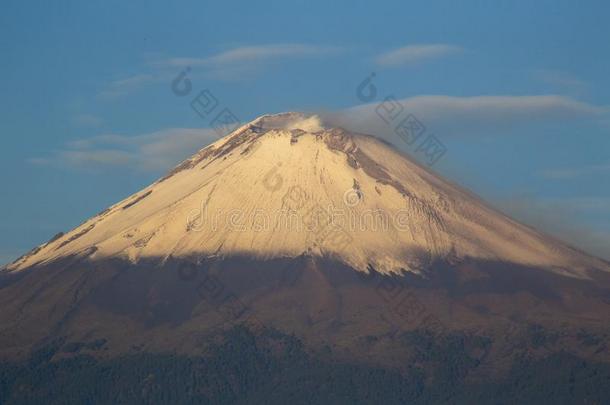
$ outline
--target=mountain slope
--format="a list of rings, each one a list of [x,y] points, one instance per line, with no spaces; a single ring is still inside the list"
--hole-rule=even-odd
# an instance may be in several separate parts
[[[446,403],[451,401],[497,403],[499,398],[518,398],[535,403],[548,398],[586,399],[593,403],[607,402],[607,390],[597,388],[610,371],[610,273],[607,263],[565,245],[499,213],[468,192],[440,178],[372,136],[350,133],[338,128],[324,128],[317,118],[288,113],[260,117],[187,159],[161,179],[68,232],[33,250],[0,272],[0,402],[23,403],[48,398],[89,398],[104,391],[112,401],[167,402],[167,398],[191,398],[198,403],[253,402],[272,397],[278,403],[294,402],[295,392],[306,402],[368,403],[373,397],[388,403]],[[56,377],[59,385],[41,385],[40,378]]]
[[[588,278],[591,269],[609,270],[607,263],[585,255],[514,221],[488,207],[476,197],[429,172],[376,138],[347,132],[338,128],[324,128],[317,118],[294,113],[262,116],[202,150],[175,168],[169,175],[112,207],[73,230],[40,247],[9,266],[7,270],[16,271],[73,255],[86,255],[91,259],[126,258],[135,263],[144,258],[197,257],[248,255],[262,259],[294,257],[306,252],[339,260],[362,272],[371,266],[381,273],[421,272],[433,261],[441,258],[494,260],[534,266],[579,278]]]

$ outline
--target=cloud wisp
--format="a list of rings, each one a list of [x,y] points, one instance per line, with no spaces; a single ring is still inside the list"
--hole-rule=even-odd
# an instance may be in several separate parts
[[[552,122],[585,119],[589,120],[602,119],[610,115],[609,107],[588,104],[569,97],[557,95],[540,95],[518,96],[504,95],[461,97],[442,95],[421,95],[408,98],[394,100],[406,114],[412,114],[432,130],[441,132],[445,135],[473,135],[499,131],[540,122]],[[374,134],[394,139],[393,128],[380,118],[378,112],[382,101],[353,107],[334,113],[326,114],[325,118],[335,125],[362,132]]]
[[[584,176],[589,176],[603,174],[610,174],[610,163],[606,164],[590,165],[585,166],[568,168],[558,168],[543,170],[538,173],[539,176],[547,179],[556,180],[567,180],[580,178]]]
[[[125,167],[141,171],[161,172],[170,168],[203,147],[218,139],[214,130],[207,129],[170,128],[151,133],[133,136],[110,134],[75,140],[68,143],[61,149],[54,152],[47,157],[29,159],[30,164],[47,165],[89,170],[109,169]]]
[[[248,77],[253,73],[260,72],[264,66],[270,63],[296,59],[312,58],[332,55],[342,52],[343,48],[332,46],[316,45],[293,43],[295,44],[270,44],[238,47],[224,51],[214,55],[203,57],[157,57],[147,63],[149,72],[137,74],[109,82],[98,92],[97,97],[102,100],[111,101],[131,94],[151,84],[165,82],[172,80],[177,68],[186,68],[199,69],[198,73],[192,73],[191,75],[201,74],[215,79],[226,80],[240,80]]]
[[[534,122],[579,119],[602,119],[609,114],[608,108],[584,103],[568,97],[552,95],[540,96],[491,96],[457,97],[441,95],[425,95],[398,100],[406,114],[413,114],[429,129],[447,136],[480,134],[483,130],[491,130],[495,133],[505,127],[529,124]],[[29,160],[32,164],[56,165],[79,168],[130,167],[142,170],[165,170],[216,139],[216,133],[211,129],[170,128],[151,133],[134,136],[107,134],[73,141],[46,157],[36,157]],[[396,140],[394,128],[381,119],[378,113],[379,103],[370,103],[335,112],[319,113],[326,123],[359,132],[374,134],[391,142]],[[541,176],[557,178],[570,178],[593,173],[610,171],[610,165],[599,165],[577,169],[559,169],[542,172]]]
[[[376,64],[381,67],[392,67],[409,66],[432,60],[433,60],[461,53],[465,50],[458,46],[447,44],[419,44],[401,47],[379,55],[375,59]]]
[[[568,73],[554,70],[544,69],[537,69],[532,71],[535,78],[559,90],[565,91],[570,94],[576,94],[576,95],[584,93],[589,89],[589,84],[586,82]]]
[[[159,60],[152,63],[155,68],[199,68],[205,71],[207,75],[226,80],[241,79],[245,75],[260,71],[265,66],[270,63],[278,62],[295,59],[313,58],[332,55],[342,52],[342,48],[333,46],[302,44],[270,44],[239,47],[206,57],[172,57]]]
[[[102,90],[98,94],[98,98],[106,100],[113,100],[129,94],[141,88],[146,85],[159,80],[158,76],[151,74],[138,74],[122,79],[116,80],[111,82]]]
[[[208,57],[201,58],[179,57],[169,58],[155,63],[159,65],[174,67],[218,67],[249,62],[260,62],[275,59],[281,59],[311,57],[323,56],[341,51],[338,47],[301,44],[271,44],[265,45],[239,47]]]

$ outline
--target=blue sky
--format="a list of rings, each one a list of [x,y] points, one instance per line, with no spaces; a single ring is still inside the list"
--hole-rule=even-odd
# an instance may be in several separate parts
[[[207,89],[243,122],[262,114],[295,110],[322,112],[332,115],[354,113],[416,159],[422,158],[376,118],[373,110],[385,97],[392,96],[410,113],[414,114],[448,149],[433,169],[469,188],[513,216],[606,258],[610,258],[610,51],[609,3],[601,1],[576,2],[558,1],[434,2],[291,1],[257,2],[167,2],[122,1],[4,2],[0,16],[1,82],[0,132],[2,136],[1,180],[5,186],[0,203],[0,262],[7,262],[61,231],[67,231],[92,215],[150,183],[171,166],[216,138],[208,120],[196,115],[188,103],[200,90]],[[171,81],[187,66],[193,89],[189,96],[180,97],[171,92]],[[356,96],[357,86],[373,71],[377,98],[366,105]]]

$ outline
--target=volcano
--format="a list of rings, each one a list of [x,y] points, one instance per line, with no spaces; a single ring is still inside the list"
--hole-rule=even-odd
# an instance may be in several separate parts
[[[4,268],[0,274],[0,352],[7,382],[0,392],[13,401],[55,398],[58,385],[81,401],[104,387],[115,387],[107,400],[201,402],[304,402],[371,403],[376,401],[438,403],[472,400],[494,403],[520,398],[525,402],[588,398],[591,402],[608,400],[610,300],[610,264],[507,217],[471,193],[427,170],[379,138],[325,125],[316,115],[286,113],[262,116],[197,152],[156,182],[88,220],[70,232],[59,234]],[[59,384],[35,388],[36,376],[47,373]],[[86,386],[73,383],[84,372],[97,382]],[[109,370],[122,370],[131,377],[112,380]]]

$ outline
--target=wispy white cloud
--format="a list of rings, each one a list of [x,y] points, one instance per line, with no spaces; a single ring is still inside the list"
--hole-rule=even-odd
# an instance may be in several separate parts
[[[548,84],[553,87],[567,92],[573,94],[582,94],[587,90],[589,86],[587,82],[578,78],[571,74],[555,70],[543,69],[537,69],[533,71],[534,78],[535,77],[543,82]]]
[[[179,67],[211,67],[215,68],[223,66],[238,64],[248,62],[260,62],[275,59],[297,58],[321,56],[338,52],[341,49],[337,47],[300,44],[270,44],[264,45],[240,47],[223,52],[212,56],[200,58],[188,57],[177,57],[169,58],[156,62],[157,65]]]
[[[465,50],[458,46],[447,44],[418,44],[406,46],[378,55],[375,60],[378,65],[384,67],[392,67],[412,65],[423,62],[461,53]]]
[[[386,101],[384,106],[396,108],[395,112],[402,111],[399,117],[403,118],[409,114],[413,114],[426,126],[447,135],[488,133],[538,122],[550,122],[583,119],[603,119],[610,114],[610,108],[585,103],[566,96],[552,95],[508,96],[488,96],[456,97],[445,95],[423,95],[403,99]],[[393,129],[400,120],[387,124],[379,115],[384,115],[380,101],[346,109],[337,113],[331,114],[326,118],[336,125],[363,132],[393,137]]]
[[[540,171],[538,175],[544,178],[556,180],[563,180],[581,178],[579,177],[601,174],[606,174],[610,175],[610,163],[608,164],[590,165],[578,167],[566,168],[560,168],[548,169]]]
[[[170,73],[168,69],[172,69],[189,67],[194,69],[199,67],[199,72],[192,72],[191,77],[201,74],[215,79],[228,80],[237,80],[247,78],[253,73],[259,72],[267,63],[291,59],[320,57],[335,54],[343,50],[339,47],[319,45],[301,44],[272,44],[238,47],[214,55],[202,57],[163,57],[156,55],[147,61],[149,73],[138,74],[112,81],[106,85],[97,95],[101,100],[113,100],[126,96],[151,84],[171,81],[175,76],[174,70]]]
[[[204,71],[206,75],[217,79],[228,80],[242,79],[260,71],[270,63],[284,61],[291,59],[313,58],[332,55],[341,52],[343,48],[332,46],[301,44],[266,44],[260,45],[239,47],[206,57],[173,57],[156,60],[151,64],[158,68],[181,68],[185,67],[198,68]]]
[[[201,148],[217,139],[216,133],[210,129],[171,128],[151,133],[133,136],[109,134],[74,140],[66,144],[63,149],[58,150],[46,157],[29,159],[30,163],[38,165],[49,165],[80,169],[98,169],[122,167],[128,167],[138,170],[159,172],[167,169],[175,165]]]
[[[131,153],[125,151],[113,150],[86,150],[82,151],[76,150],[63,150],[58,152],[57,157],[63,162],[72,166],[85,167],[94,167],[102,165],[121,166],[127,165],[132,158]]]
[[[112,81],[102,90],[97,95],[102,99],[115,99],[126,95],[132,93],[132,92],[141,88],[145,85],[152,83],[158,80],[158,77],[152,74],[138,74],[123,79]]]
[[[452,121],[456,119],[469,119],[475,122],[485,121],[491,123],[509,123],[517,121],[532,121],[550,119],[565,119],[589,116],[600,116],[608,112],[608,108],[588,104],[569,97],[554,95],[508,96],[490,96],[456,97],[442,95],[440,96],[417,96],[402,101],[407,110],[412,110],[429,120],[442,121]]]

